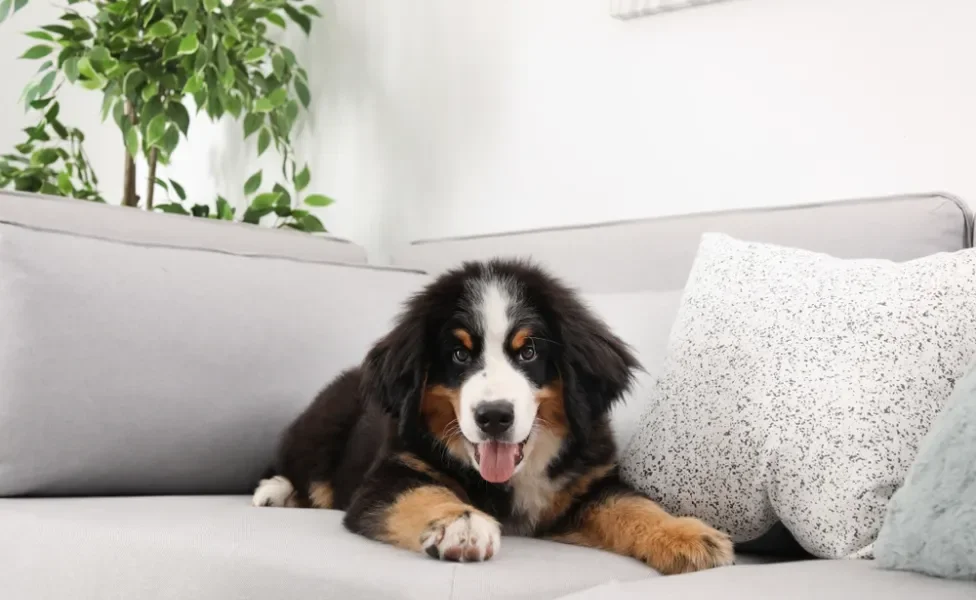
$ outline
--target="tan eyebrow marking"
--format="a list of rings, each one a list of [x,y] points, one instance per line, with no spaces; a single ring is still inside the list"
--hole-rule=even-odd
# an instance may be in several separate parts
[[[463,329],[456,329],[451,333],[469,350],[473,350],[473,342],[471,337],[469,333]]]
[[[513,350],[520,350],[525,344],[531,336],[531,331],[527,328],[522,328],[516,332],[511,342],[511,346]]]

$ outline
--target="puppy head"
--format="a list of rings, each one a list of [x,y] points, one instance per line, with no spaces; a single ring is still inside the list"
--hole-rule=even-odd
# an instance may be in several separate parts
[[[363,366],[364,395],[398,417],[400,436],[409,437],[422,432],[443,446],[456,459],[477,469],[486,482],[504,483],[522,469],[543,470],[569,438],[584,444],[592,427],[626,391],[638,364],[628,348],[586,309],[571,290],[539,268],[521,261],[496,261],[466,264],[444,274],[409,301],[392,331],[369,351]]]

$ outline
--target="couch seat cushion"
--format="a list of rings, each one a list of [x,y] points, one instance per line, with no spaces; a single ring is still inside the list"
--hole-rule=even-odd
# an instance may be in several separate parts
[[[168,497],[0,499],[0,578],[3,582],[3,598],[31,600],[71,598],[77,600],[113,598],[193,600],[295,598],[379,599],[414,598],[419,600],[542,599],[558,597],[613,581],[633,581],[658,575],[637,561],[603,552],[536,540],[504,537],[502,552],[486,564],[443,563],[362,538],[343,530],[339,511],[253,508],[245,496]]]

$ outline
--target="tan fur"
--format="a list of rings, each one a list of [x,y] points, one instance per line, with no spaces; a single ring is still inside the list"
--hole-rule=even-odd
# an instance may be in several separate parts
[[[467,513],[484,513],[461,501],[459,497],[445,487],[433,485],[411,489],[401,494],[385,512],[385,524],[384,541],[406,549],[420,551],[422,546],[421,540],[427,530],[453,522]]]
[[[516,332],[512,339],[511,344],[512,349],[516,351],[520,350],[525,344],[531,336],[531,332],[528,328],[523,328]]]
[[[462,344],[465,348],[469,350],[473,350],[473,341],[471,337],[470,333],[463,329],[455,329],[452,333]]]
[[[557,381],[552,384],[542,388],[536,393],[537,413],[537,422],[552,431],[559,438],[567,437],[569,431],[568,418],[566,414],[563,393],[562,381]]]
[[[576,499],[586,493],[592,485],[605,477],[614,469],[614,465],[604,465],[595,468],[575,479],[566,486],[553,495],[548,507],[540,514],[540,521],[545,523],[554,521],[564,514],[571,506]]]
[[[639,559],[663,574],[686,573],[716,566],[731,564],[733,557],[732,545],[727,535],[713,529],[697,519],[672,517],[649,499],[638,497],[618,497],[586,510],[578,531],[557,537],[557,541],[602,549]]]
[[[309,499],[311,507],[322,509],[329,509],[334,506],[333,499],[333,490],[331,484],[324,482],[315,482],[309,485]]]
[[[460,404],[460,394],[459,390],[439,385],[426,387],[421,403],[421,414],[425,419],[429,429],[448,449],[453,455],[463,460],[467,460],[467,453],[463,442],[458,423],[458,415]]]

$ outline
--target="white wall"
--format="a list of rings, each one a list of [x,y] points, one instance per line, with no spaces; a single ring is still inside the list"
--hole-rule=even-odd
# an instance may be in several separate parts
[[[388,106],[390,153],[363,167],[401,193],[391,199],[389,235],[401,240],[720,209],[934,189],[953,191],[976,202],[976,35],[976,1],[960,0],[740,0],[627,22],[609,19],[605,0],[462,1],[423,2],[424,9],[395,11],[401,37],[382,87]]]
[[[976,156],[971,149],[976,133],[976,2],[961,0],[739,0],[626,22],[609,18],[607,0],[370,0],[321,0],[327,18],[301,52],[313,76],[316,109],[299,146],[312,161],[316,184],[340,202],[322,214],[333,231],[366,245],[374,259],[382,262],[397,245],[412,239],[731,208],[936,189],[954,192],[976,204]],[[213,126],[195,140],[176,168],[201,189],[236,190],[253,167],[252,150],[241,148],[237,126]],[[7,32],[19,21],[2,25],[0,69],[11,65]],[[7,146],[10,128],[5,116],[0,141]],[[20,91],[0,91],[5,107]],[[21,71],[7,72],[6,81],[23,80]],[[99,159],[111,168],[118,152]]]

